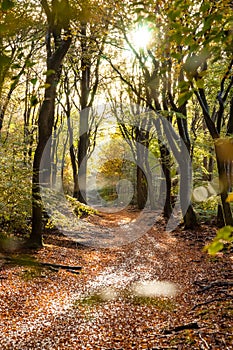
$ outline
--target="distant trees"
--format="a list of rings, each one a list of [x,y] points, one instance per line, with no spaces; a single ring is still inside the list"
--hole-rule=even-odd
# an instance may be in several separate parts
[[[94,3],[83,2],[81,1],[78,7],[78,14],[76,26],[78,27],[78,40],[76,48],[73,53],[77,57],[72,57],[73,71],[80,84],[79,91],[80,118],[79,127],[79,136],[77,156],[78,166],[78,178],[79,178],[77,190],[73,195],[81,202],[86,204],[86,188],[87,166],[88,150],[90,146],[90,138],[91,134],[90,126],[92,117],[90,114],[90,110],[93,105],[100,83],[100,72],[101,56],[103,52],[105,43],[106,35],[108,28],[108,23],[106,19],[108,15],[109,10]]]
[[[155,13],[151,1],[144,4],[140,4],[140,8],[131,6],[129,10],[134,21],[129,21],[127,11],[125,17],[121,19],[120,31],[131,53],[132,66],[125,61],[124,70],[117,65],[111,58],[109,58],[110,64],[128,90],[129,89],[134,96],[134,101],[144,106],[145,110],[151,110],[163,116],[171,123],[177,123],[179,135],[190,152],[190,138],[187,119],[187,99],[182,99],[182,95],[183,91],[182,84],[185,85],[183,69],[175,63],[171,56],[172,52],[170,40],[168,32],[168,20],[166,4],[157,4]],[[163,188],[166,192],[164,210],[165,217],[169,218],[173,210],[171,200],[172,185],[171,174],[171,154],[166,144],[160,137],[159,144],[161,165],[165,179]],[[136,42],[130,42],[130,29],[144,26],[149,31],[151,31],[151,40],[146,47],[141,47]],[[186,227],[194,227],[196,223],[196,217],[191,204],[189,205],[188,210],[183,213]],[[142,135],[137,138],[147,144],[147,149],[149,146],[149,139],[145,140],[145,130],[139,127],[138,133]],[[157,130],[158,135],[163,131]],[[128,22],[124,21],[126,17]],[[186,194],[188,195],[190,201],[190,194]]]

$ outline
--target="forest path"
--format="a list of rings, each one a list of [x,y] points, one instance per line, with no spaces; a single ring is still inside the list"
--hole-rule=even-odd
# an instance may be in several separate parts
[[[138,239],[123,246],[104,248],[96,248],[78,245],[68,237],[56,232],[45,235],[45,247],[32,255],[40,261],[74,266],[81,265],[84,270],[78,275],[63,270],[53,271],[47,268],[31,266],[13,266],[3,265],[1,270],[0,309],[0,349],[6,349],[127,349],[232,349],[233,337],[233,313],[232,290],[227,283],[233,280],[232,265],[232,254],[220,255],[212,259],[202,252],[203,245],[215,234],[214,229],[208,226],[203,226],[196,231],[183,231],[179,229],[171,233],[165,233],[163,221],[152,227]],[[126,210],[120,213],[96,215],[83,219],[98,228],[113,229],[125,222],[130,222],[138,216],[137,212]],[[217,285],[220,281],[225,283]]]

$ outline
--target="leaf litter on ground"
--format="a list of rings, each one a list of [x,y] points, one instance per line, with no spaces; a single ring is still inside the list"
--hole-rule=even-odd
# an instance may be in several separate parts
[[[139,239],[121,247],[101,249],[81,246],[55,231],[45,235],[45,247],[33,253],[33,258],[40,262],[76,266],[82,266],[82,272],[77,275],[61,269],[54,271],[42,266],[9,265],[4,263],[5,254],[1,254],[0,293],[0,345],[1,349],[119,349],[232,349],[233,339],[233,309],[231,280],[233,280],[232,267],[233,261],[231,252],[211,258],[203,250],[204,245],[215,235],[215,228],[205,225],[194,231],[184,231],[180,228],[172,233],[165,232],[162,223],[155,225]],[[117,214],[94,215],[85,219],[97,226],[107,228],[110,223],[111,229],[123,219],[129,219],[135,218],[136,212],[125,211],[121,216]],[[230,282],[210,288],[207,287],[217,281]],[[198,292],[206,287],[204,291]]]

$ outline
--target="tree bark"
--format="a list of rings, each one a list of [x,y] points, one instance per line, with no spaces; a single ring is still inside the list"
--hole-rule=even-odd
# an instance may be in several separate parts
[[[140,210],[144,208],[146,204],[147,200],[147,191],[148,189],[147,180],[143,170],[142,169],[138,164],[137,166],[137,205]]]
[[[42,214],[43,208],[40,190],[40,185],[50,185],[51,159],[50,160],[51,142],[51,138],[54,122],[54,109],[56,93],[56,88],[60,78],[62,62],[71,44],[71,36],[69,32],[69,23],[66,18],[66,27],[63,27],[66,32],[66,35],[63,40],[61,35],[62,23],[63,23],[62,18],[55,18],[57,14],[58,8],[62,3],[55,1],[52,4],[51,10],[46,0],[41,0],[42,5],[47,16],[48,26],[48,30],[46,38],[47,56],[47,68],[44,99],[40,110],[38,122],[38,144],[35,152],[33,164],[32,195],[32,229],[30,237],[31,244],[38,246],[42,246]],[[68,7],[68,1],[63,0]],[[54,42],[53,49],[52,48],[52,42]],[[46,147],[46,155],[44,153]],[[59,14],[62,16],[65,14]]]
[[[87,39],[87,23],[82,21],[81,26],[81,36],[82,34],[81,43],[81,87],[81,102],[80,125],[79,134],[80,132],[78,147],[78,188],[77,199],[82,203],[86,204],[86,187],[87,165],[87,153],[89,145],[89,119],[88,100],[90,92],[90,72],[91,66],[90,57],[88,52]]]
[[[220,140],[220,135],[209,113],[209,111],[206,101],[205,103],[205,98],[203,98],[204,93],[203,89],[199,89],[199,92],[195,90],[195,94],[203,112],[204,119],[206,123],[207,127],[212,138],[215,143],[215,151],[217,163],[219,179],[220,189],[221,194],[222,214],[224,219],[225,225],[233,225],[233,218],[231,209],[229,204],[226,200],[228,193],[228,189],[226,185],[226,177],[227,179],[226,169],[224,165],[224,160],[223,158],[228,156],[227,152],[224,153],[220,155],[218,145],[218,140]],[[230,115],[228,126],[228,134],[231,129],[231,120],[232,116]],[[220,109],[223,108],[221,104]],[[230,104],[230,111],[232,107]],[[218,210],[219,214],[221,212]]]
[[[161,165],[163,174],[161,175],[165,177],[165,179],[161,182],[160,195],[160,202],[161,200],[163,204],[164,202],[164,218],[169,219],[172,213],[171,194],[172,183],[171,179],[170,164],[170,153],[168,149],[165,145],[161,144],[160,140],[159,139],[160,147],[159,145],[160,150],[161,160]],[[165,198],[165,203],[164,201]]]

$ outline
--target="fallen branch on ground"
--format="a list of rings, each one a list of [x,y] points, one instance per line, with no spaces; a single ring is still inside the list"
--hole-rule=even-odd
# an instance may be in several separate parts
[[[233,281],[215,281],[203,287],[198,291],[196,292],[199,293],[197,294],[202,293],[214,287],[226,287],[233,286]]]
[[[198,323],[196,322],[192,322],[187,324],[186,324],[174,327],[175,328],[167,329],[163,330],[163,333],[166,334],[171,334],[175,332],[179,332],[183,330],[192,329],[198,329],[199,327]]]
[[[4,257],[5,263],[8,264],[24,266],[28,266],[45,267],[51,268],[57,270],[62,269],[68,271],[72,273],[79,273],[79,271],[83,268],[80,266],[74,266],[58,264],[51,263],[41,262],[28,258],[18,258]]]
[[[210,304],[210,303],[217,302],[225,301],[227,299],[232,299],[233,297],[233,296],[227,294],[227,295],[224,296],[224,298],[215,298],[202,303],[197,304],[191,309],[192,311],[199,307]]]

